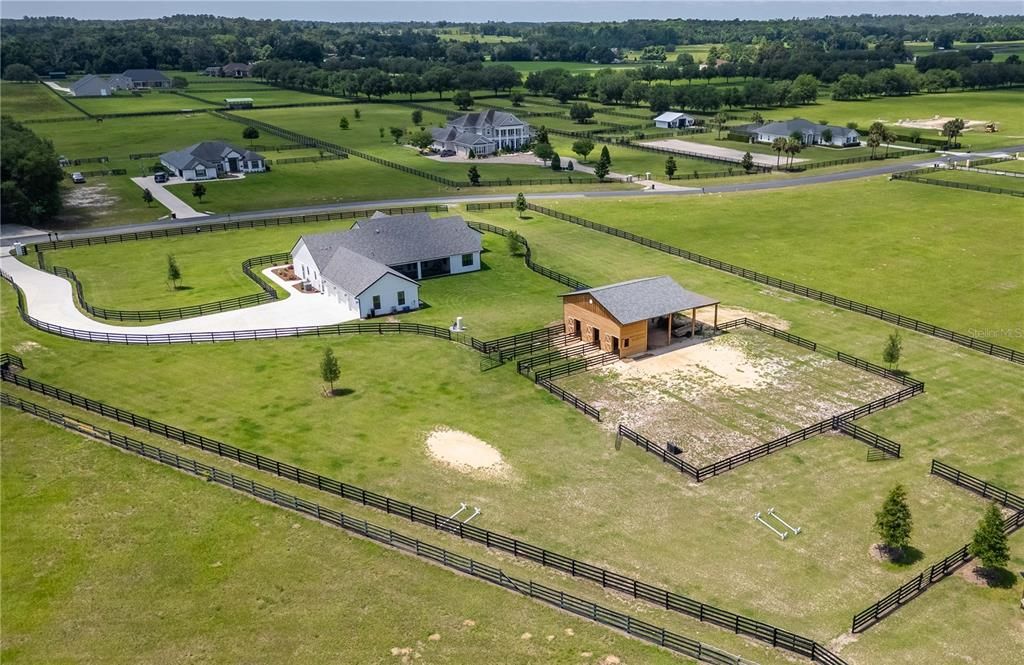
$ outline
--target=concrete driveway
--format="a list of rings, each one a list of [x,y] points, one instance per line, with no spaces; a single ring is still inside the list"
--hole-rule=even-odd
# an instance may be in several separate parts
[[[73,299],[72,286],[67,280],[29,266],[8,254],[9,247],[3,247],[0,268],[10,275],[25,294],[29,312],[33,317],[50,324],[84,331],[139,335],[177,333],[198,333],[240,331],[309,326],[329,325],[358,319],[358,314],[331,298],[319,293],[303,293],[296,290],[272,273],[270,268],[263,271],[266,276],[284,289],[289,295],[282,300],[237,310],[151,325],[137,326],[113,325],[89,318],[77,308]],[[117,303],[101,303],[113,307]]]
[[[149,189],[155,200],[163,205],[178,218],[203,217],[207,214],[196,210],[184,201],[165,189],[165,185],[181,184],[185,181],[171,177],[167,183],[156,183],[153,175],[145,177],[134,177],[130,179],[142,189]]]

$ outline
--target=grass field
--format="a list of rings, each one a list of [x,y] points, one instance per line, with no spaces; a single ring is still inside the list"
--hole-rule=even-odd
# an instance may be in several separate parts
[[[176,111],[188,109],[196,109],[215,108],[218,104],[207,104],[192,98],[180,96],[176,94],[151,92],[137,96],[126,92],[107,97],[90,97],[74,98],[75,103],[90,113],[101,116],[110,114],[131,113],[143,113],[155,111]]]
[[[24,120],[50,118],[82,118],[82,114],[71,106],[63,102],[52,92],[46,89],[44,85],[36,83],[17,83],[3,80],[0,84],[0,110],[3,114],[12,116],[15,120]]]
[[[142,199],[142,190],[130,180],[128,176],[90,176],[85,184],[72,184],[70,180],[65,180],[63,186],[64,206],[56,223],[48,226],[55,229],[107,226],[113,224],[153,221],[169,213],[157,200],[148,205]]]
[[[1024,193],[1024,178],[994,174],[981,173],[963,170],[933,169],[919,175],[930,180],[941,182],[960,183],[975,186],[1001,189]]]
[[[995,163],[983,165],[979,168],[1017,173],[1024,173],[1024,159],[1012,159]]]
[[[1023,204],[1009,197],[877,179],[767,192],[705,196],[677,207],[664,200],[604,200],[599,207],[572,201],[553,201],[545,205],[631,231],[719,259],[956,329],[976,329],[990,331],[980,337],[1021,349],[1024,342],[1014,331],[1024,327],[1024,283],[1020,270],[1024,232],[1017,223]],[[893,219],[904,220],[894,236]]]

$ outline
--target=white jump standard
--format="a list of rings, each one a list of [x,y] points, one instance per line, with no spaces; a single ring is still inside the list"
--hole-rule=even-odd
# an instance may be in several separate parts
[[[761,518],[761,512],[754,513],[754,519],[767,527],[777,535],[784,541],[789,532],[783,531],[781,532],[773,526]]]
[[[793,531],[794,535],[801,532],[801,527],[794,527],[790,525],[779,516],[775,512],[773,507],[768,509],[767,514],[775,519],[787,528]]]

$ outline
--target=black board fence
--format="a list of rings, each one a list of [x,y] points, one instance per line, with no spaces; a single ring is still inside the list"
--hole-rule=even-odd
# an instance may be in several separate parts
[[[480,231],[484,231],[505,237],[515,236],[523,246],[525,264],[529,269],[566,286],[573,290],[581,290],[590,288],[589,286],[578,280],[543,266],[533,261],[532,256],[532,250],[527,240],[522,236],[510,230],[487,223],[481,222],[467,222],[470,227]]]
[[[866,630],[888,616],[907,603],[920,595],[934,584],[949,576],[973,558],[970,552],[970,543],[965,545],[930,567],[869,607],[853,616],[851,632],[856,633]],[[1003,532],[1009,535],[1024,526],[1024,508],[1018,507],[1024,504],[1024,499],[1014,494],[990,484],[938,461],[933,459],[931,473],[951,482],[1015,510],[1017,511],[1003,520]]]
[[[716,665],[744,665],[750,662],[726,652],[617,611],[539,583],[510,576],[500,569],[364,520],[356,519],[321,505],[261,484],[249,479],[70,417],[31,402],[0,393],[0,404],[25,412],[67,429],[111,445],[124,451],[146,458],[253,497],[409,553],[563,610],[599,624],[620,630],[631,636],[693,658]],[[839,663],[844,661],[821,661]]]
[[[55,89],[47,85],[43,81],[39,81],[39,85],[41,85],[47,90],[53,94],[58,98],[86,117],[91,119],[96,117],[90,113],[66,96]]]
[[[166,228],[135,232],[89,236],[69,239],[35,243],[25,245],[27,251],[34,252],[153,239],[195,234],[311,223],[316,222],[366,218],[379,211],[389,215],[395,215],[422,212],[448,212],[448,206],[443,204],[381,208],[374,208],[323,213],[303,214],[221,222],[203,222],[198,218],[195,224],[180,225]]]
[[[901,180],[958,189],[1019,197],[1024,197],[1024,190],[1017,190],[999,187],[994,187],[967,182],[959,182],[928,177],[924,174],[937,174],[941,170],[933,168],[927,168],[910,171],[893,173],[891,177],[895,180]]]
[[[750,280],[838,307],[883,320],[889,323],[958,344],[974,350],[1019,364],[1024,364],[1024,352],[999,345],[887,310],[745,268],[669,245],[649,238],[528,202],[528,209],[551,217],[633,242],[637,244]],[[494,208],[511,207],[512,203],[506,201],[489,203],[468,203],[466,211],[479,211]]]
[[[533,562],[697,619],[828,665],[846,665],[843,660],[813,640],[757,620],[724,610],[595,565],[560,554],[517,539],[470,524],[454,522],[447,516],[285,463],[82,396],[10,371],[2,371],[0,379],[28,390],[166,438],[234,461],[408,520]],[[8,353],[10,366],[24,368],[21,358]]]
[[[123,310],[100,307],[90,304],[86,299],[82,282],[78,279],[73,270],[59,266],[52,266],[48,271],[71,282],[78,305],[84,311],[95,318],[101,319],[134,322],[177,320],[215,313],[234,310],[275,301],[278,297],[276,290],[251,268],[263,266],[284,264],[291,261],[291,253],[279,253],[246,259],[241,265],[243,273],[260,287],[260,292],[234,298],[183,307],[152,310]],[[36,256],[41,260],[45,254],[40,253]]]
[[[127,169],[99,169],[101,170],[96,170],[76,172],[85,177],[97,177],[115,175],[120,176],[127,175]],[[73,173],[65,172],[64,176],[68,179],[72,179]]]

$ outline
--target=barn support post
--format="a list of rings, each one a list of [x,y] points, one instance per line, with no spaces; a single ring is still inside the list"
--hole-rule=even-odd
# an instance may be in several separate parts
[[[696,327],[696,307],[691,309],[691,337],[690,335],[691,341],[695,337]]]
[[[713,332],[716,333],[718,332],[717,322],[718,320],[718,314],[719,304],[715,302],[714,309],[714,317]]]

